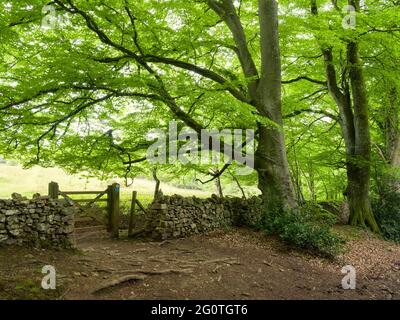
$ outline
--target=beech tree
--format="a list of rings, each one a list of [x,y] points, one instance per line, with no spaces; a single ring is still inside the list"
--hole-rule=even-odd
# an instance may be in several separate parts
[[[368,225],[372,230],[377,232],[379,229],[374,217],[369,199],[370,183],[371,178],[370,173],[371,149],[371,144],[368,113],[368,104],[365,81],[359,53],[359,45],[357,40],[351,38],[345,41],[346,49],[346,55],[340,85],[338,83],[338,77],[334,66],[333,49],[329,44],[324,44],[321,48],[325,64],[325,69],[328,88],[330,94],[337,104],[340,116],[340,123],[346,147],[346,162],[348,183],[346,194],[349,200],[350,210],[351,211],[349,221],[350,225]],[[318,10],[316,0],[311,0],[311,10],[312,14],[317,14]],[[347,3],[358,11],[360,10],[360,2],[351,0]]]
[[[180,178],[190,172],[194,181],[205,183],[216,181],[225,194],[224,182],[232,181],[244,197],[243,184],[258,185],[267,212],[291,210],[306,202],[339,201],[344,190],[351,209],[350,223],[379,231],[369,199],[376,196],[374,186],[371,190],[371,167],[374,174],[392,170],[390,181],[395,186],[399,155],[398,107],[399,6],[395,2],[382,0],[362,6],[359,1],[312,0],[278,1],[268,0],[249,1],[217,0],[180,1],[132,0],[93,1],[75,0],[35,1],[19,0],[1,4],[0,19],[1,60],[0,79],[0,152],[5,157],[16,158],[26,165],[59,166],[73,173],[82,172],[95,176],[121,176],[128,180],[140,174],[150,176],[156,170],[159,178],[166,173]],[[177,121],[178,129],[188,127],[198,134],[204,129],[254,129],[256,142],[255,173],[245,176],[234,175],[230,170],[238,165],[221,161],[218,165],[186,163],[153,164],[148,161],[146,151],[153,142],[145,138],[154,127],[167,131],[170,121]],[[354,6],[355,27],[343,28],[348,12],[342,10],[348,5]],[[244,153],[247,142],[244,138],[242,146]]]
[[[307,97],[308,105],[291,113],[292,116],[304,118],[306,113],[322,116],[325,122],[339,125],[344,143],[344,166],[347,176],[347,186],[344,192],[348,199],[351,211],[349,224],[367,226],[375,231],[379,230],[369,201],[371,176],[372,154],[378,152],[376,136],[371,144],[371,129],[372,119],[369,114],[371,109],[374,113],[383,111],[382,96],[389,96],[388,86],[383,91],[381,82],[384,78],[386,83],[391,78],[385,69],[397,70],[388,59],[386,62],[382,55],[390,55],[388,49],[396,37],[399,30],[396,15],[397,5],[386,1],[380,1],[361,6],[359,1],[313,1],[308,2],[308,19],[304,19],[304,11],[300,17],[291,18],[300,25],[293,33],[298,37],[289,50],[299,61],[288,68],[297,81],[308,82],[307,86],[294,83],[290,85],[312,92]],[[292,5],[297,11],[306,10],[306,2]],[[391,113],[392,120],[396,117],[396,111]],[[375,90],[379,84],[380,91]],[[331,106],[333,100],[335,107]]]
[[[144,161],[143,151],[148,145],[142,139],[150,123],[156,127],[165,127],[165,120],[174,119],[198,132],[212,124],[220,126],[226,114],[235,121],[223,121],[223,126],[230,128],[257,128],[257,147],[255,162],[259,186],[268,210],[296,208],[296,204],[286,152],[281,107],[281,65],[280,58],[277,1],[271,0],[236,4],[231,0],[192,1],[185,3],[178,1],[132,1],[128,0],[102,1],[56,0],[51,3],[57,16],[57,29],[43,31],[35,23],[19,24],[38,14],[45,2],[9,4],[11,12],[19,4],[19,11],[26,10],[26,15],[8,22],[9,27],[17,26],[20,38],[6,60],[9,70],[3,74],[12,74],[14,81],[3,83],[2,106],[5,144],[31,156],[36,148],[36,162],[62,162],[65,167],[95,167],[93,163],[104,165],[104,152],[113,152],[124,158],[121,164],[127,166]],[[137,110],[128,116],[132,119],[121,118],[125,105],[139,100],[146,100]],[[134,128],[135,118],[141,120],[150,115],[146,127]],[[103,122],[105,128],[89,128],[91,121]],[[80,148],[90,151],[78,158]],[[75,157],[73,166],[68,160],[69,155]],[[83,118],[88,125],[82,129]],[[124,133],[115,134],[117,129]]]

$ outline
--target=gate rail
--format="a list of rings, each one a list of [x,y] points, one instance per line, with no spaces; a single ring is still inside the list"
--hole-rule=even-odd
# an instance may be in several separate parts
[[[87,209],[93,204],[97,202],[107,202],[108,224],[108,230],[114,238],[119,238],[119,217],[120,189],[120,184],[115,183],[107,187],[107,189],[102,191],[61,191],[57,182],[50,182],[48,188],[48,192],[49,198],[53,199],[57,199],[61,196],[69,203],[72,205],[75,205],[82,209]],[[98,195],[93,199],[72,199],[69,195]],[[79,203],[88,203],[83,206]],[[106,195],[108,198],[101,198]]]

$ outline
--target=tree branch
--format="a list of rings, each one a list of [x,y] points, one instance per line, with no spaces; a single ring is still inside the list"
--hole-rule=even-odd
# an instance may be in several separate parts
[[[315,110],[308,108],[304,109],[296,110],[291,113],[284,116],[283,118],[286,119],[294,117],[303,113],[311,113],[324,115],[332,119],[337,121],[339,119],[338,116],[335,115],[323,110]]]
[[[161,63],[170,65],[196,73],[215,82],[225,86],[226,90],[232,94],[235,98],[245,103],[249,104],[251,103],[250,99],[245,96],[240,90],[233,88],[230,84],[225,78],[218,74],[212,71],[187,62],[181,61],[173,58],[161,57],[153,55],[146,55],[142,57],[146,62]]]
[[[236,53],[237,53],[244,74],[246,78],[254,78],[249,84],[249,90],[255,90],[258,82],[259,76],[257,69],[247,44],[247,39],[242,25],[240,19],[232,2],[232,0],[222,0],[218,2],[214,0],[207,0],[208,5],[226,24],[230,30],[236,45],[237,49]]]
[[[296,82],[303,80],[305,80],[313,83],[320,84],[325,86],[327,85],[327,81],[318,80],[311,78],[307,76],[300,76],[298,77],[293,79],[287,80],[282,80],[281,84],[288,84]]]
[[[217,171],[216,173],[211,173],[211,172],[208,174],[212,175],[212,178],[208,180],[204,181],[200,180],[201,179],[196,179],[196,181],[200,182],[202,184],[206,184],[213,181],[218,178],[230,167],[231,163],[228,163],[224,165],[222,169]]]
[[[43,133],[36,141],[37,147],[37,154],[36,156],[38,162],[40,158],[40,149],[41,151],[40,143],[42,139],[52,131],[56,129],[58,125],[67,120],[72,118],[88,107],[100,102],[104,101],[112,97],[113,95],[114,94],[110,94],[105,96],[98,99],[96,99],[86,104],[82,104],[79,106],[74,110],[63,117],[53,122],[53,123],[50,128]]]
[[[328,87],[329,91],[333,97],[336,102],[342,104],[345,97],[338,86],[337,81],[336,71],[335,70],[333,60],[332,48],[325,48],[327,49],[323,49],[323,52],[325,64],[325,69],[327,80]]]

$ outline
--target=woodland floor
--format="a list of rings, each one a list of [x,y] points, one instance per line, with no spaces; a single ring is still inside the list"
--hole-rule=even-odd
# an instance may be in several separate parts
[[[351,239],[347,244],[346,253],[334,261],[323,259],[293,251],[274,238],[246,229],[233,229],[189,238],[158,243],[135,240],[111,240],[103,231],[77,233],[78,251],[65,251],[19,248],[14,247],[0,248],[0,299],[400,299],[400,246],[389,242],[383,241],[364,231],[346,227],[340,227],[340,232]],[[57,290],[44,290],[40,289],[42,267],[49,264],[55,266],[57,273]],[[341,286],[341,268],[349,263],[357,269],[357,290],[343,290]],[[122,276],[131,276],[132,280],[95,292],[95,290]]]

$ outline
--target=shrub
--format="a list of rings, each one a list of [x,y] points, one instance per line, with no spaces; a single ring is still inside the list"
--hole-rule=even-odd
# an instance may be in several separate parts
[[[319,255],[327,257],[334,257],[341,252],[342,245],[344,240],[332,232],[331,228],[336,221],[336,217],[332,214],[315,205],[307,205],[295,211],[278,212],[266,215],[261,224],[261,228],[268,233],[277,235],[285,242],[295,247],[307,250]]]
[[[380,198],[374,199],[372,201],[372,207],[378,223],[381,229],[383,237],[389,240],[394,241],[400,244],[400,194],[392,190],[384,190],[381,194]]]

